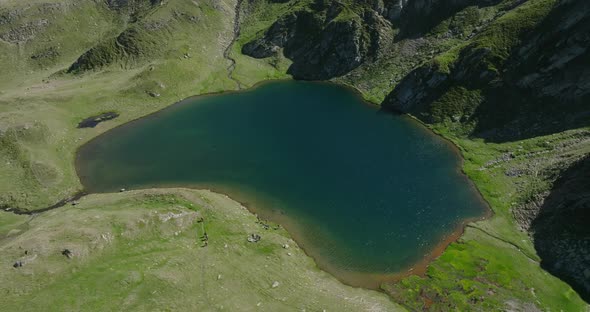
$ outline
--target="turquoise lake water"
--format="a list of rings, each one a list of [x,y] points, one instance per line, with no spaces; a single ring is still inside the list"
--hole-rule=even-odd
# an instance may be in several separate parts
[[[280,222],[292,233],[302,247],[323,267],[333,272],[389,274],[403,271],[420,261],[466,220],[486,215],[487,207],[468,180],[460,171],[460,157],[449,144],[409,118],[384,113],[362,101],[357,94],[346,88],[324,83],[282,81],[265,84],[250,91],[198,97],[186,100],[158,113],[114,129],[88,143],[79,150],[77,165],[82,183],[88,192],[104,192],[162,186],[183,186],[205,188],[221,191],[249,206],[260,215]]]

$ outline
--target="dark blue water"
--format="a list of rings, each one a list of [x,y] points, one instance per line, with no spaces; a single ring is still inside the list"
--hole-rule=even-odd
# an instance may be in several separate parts
[[[158,186],[185,186],[208,187],[226,192],[232,197],[252,205],[260,214],[275,217],[295,233],[295,237],[316,260],[335,271],[386,274],[398,272],[419,261],[466,219],[483,216],[487,208],[464,176],[459,171],[460,159],[451,146],[408,118],[383,113],[363,102],[352,91],[335,85],[289,81],[269,83],[247,92],[201,97],[188,100],[156,114],[110,131],[81,148],[78,157],[78,170],[82,181],[89,192],[102,192]]]

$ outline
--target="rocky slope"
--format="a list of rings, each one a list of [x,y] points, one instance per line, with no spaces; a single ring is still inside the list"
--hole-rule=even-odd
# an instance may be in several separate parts
[[[449,121],[471,126],[467,131],[471,135],[493,141],[510,141],[589,125],[590,108],[587,104],[590,97],[590,39],[588,35],[590,28],[590,4],[584,1],[562,1],[557,3],[526,3],[498,20],[467,44],[443,55],[413,71],[397,86],[384,102],[384,107],[412,114],[429,123]],[[457,99],[467,99],[461,107],[456,105]]]
[[[282,16],[265,32],[263,36],[244,45],[242,49],[242,53],[258,58],[266,58],[282,51],[287,58],[291,59],[293,63],[288,72],[298,79],[324,80],[342,75],[357,67],[369,58],[375,57],[381,41],[388,27],[388,23],[374,11],[367,8],[354,9],[347,5],[339,2],[317,1],[305,8]]]

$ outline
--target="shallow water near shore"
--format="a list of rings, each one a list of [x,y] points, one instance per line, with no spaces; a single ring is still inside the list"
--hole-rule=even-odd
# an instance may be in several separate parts
[[[323,268],[351,284],[362,286],[368,283],[362,279],[375,280],[402,272],[421,262],[457,233],[464,221],[482,217],[488,213],[486,205],[469,181],[460,171],[461,158],[451,145],[409,118],[387,114],[364,102],[352,90],[332,84],[289,81],[267,83],[249,91],[191,98],[155,114],[111,130],[83,146],[78,153],[77,166],[80,179],[88,192],[110,192],[122,189],[176,186],[207,188],[223,192],[246,205],[262,217],[280,223],[290,231],[300,245]]]

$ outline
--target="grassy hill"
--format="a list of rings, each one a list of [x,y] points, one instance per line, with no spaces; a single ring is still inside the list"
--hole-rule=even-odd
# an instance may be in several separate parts
[[[274,226],[266,231],[256,217],[239,204],[224,196],[207,191],[181,190],[148,190],[128,193],[94,195],[83,198],[78,205],[66,207],[36,216],[3,221],[0,239],[0,249],[3,255],[1,275],[2,307],[8,311],[63,311],[84,310],[101,311],[124,310],[243,311],[259,310],[308,311],[336,310],[341,311],[394,311],[403,310],[381,293],[345,286],[328,274],[319,270],[283,229]],[[246,237],[257,232],[263,238],[257,243],[249,243]],[[12,261],[21,261],[25,264],[19,269],[11,269]],[[209,237],[206,247],[203,238],[205,233]],[[61,253],[66,249],[71,252],[69,257]],[[10,224],[13,229],[7,232],[5,227]]]
[[[136,13],[125,7],[110,7],[101,1],[79,1],[29,2],[14,1],[6,3],[1,10],[0,35],[16,39],[10,41],[0,40],[0,59],[4,65],[0,83],[0,101],[2,108],[0,115],[0,140],[2,144],[0,167],[4,175],[0,185],[0,206],[34,210],[54,203],[73,194],[81,188],[72,164],[76,148],[91,138],[117,125],[150,113],[192,95],[236,89],[237,85],[229,76],[227,68],[231,63],[222,54],[232,41],[235,1],[211,2],[174,1],[139,7]],[[245,87],[264,79],[283,77],[275,69],[264,64],[250,65],[246,62],[258,75],[239,77]],[[92,129],[76,129],[77,124],[83,119],[111,111],[117,112],[121,117]],[[42,26],[29,29],[31,23]]]

